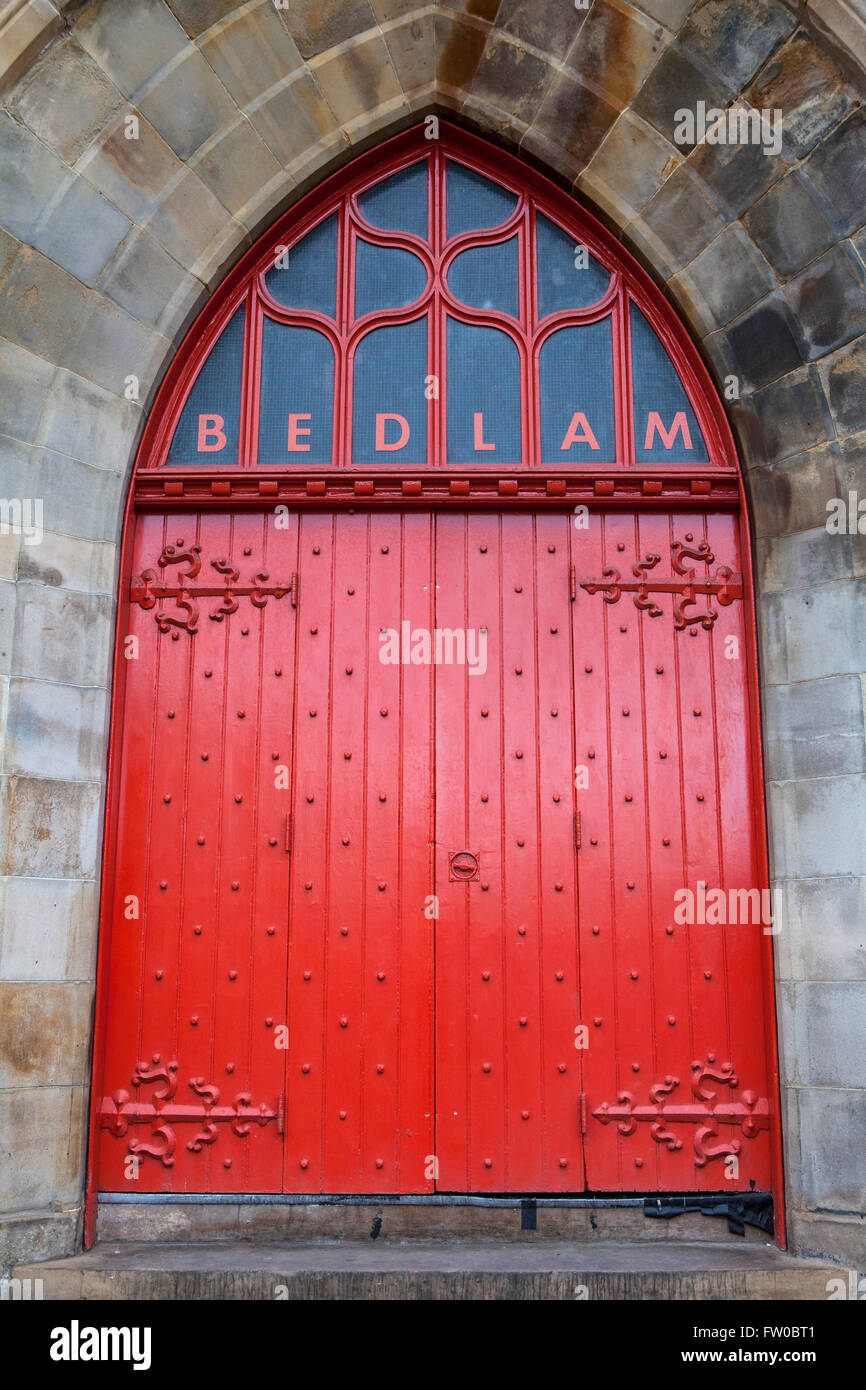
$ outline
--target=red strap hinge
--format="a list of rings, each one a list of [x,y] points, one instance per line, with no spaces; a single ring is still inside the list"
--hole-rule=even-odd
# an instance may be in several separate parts
[[[285,821],[285,852],[291,855],[292,847],[293,818],[291,814],[286,814]]]
[[[587,1120],[586,1097],[585,1093],[581,1092],[579,1096],[580,1131],[583,1136],[587,1133]]]
[[[291,596],[290,600],[292,608],[297,608],[298,604],[299,577],[297,572],[293,572],[291,583]]]
[[[569,566],[569,585],[570,601],[575,602],[577,595],[576,573],[574,564],[572,562]]]
[[[285,1134],[285,1093],[281,1093],[278,1098],[277,1109],[277,1130],[280,1135]]]
[[[581,814],[580,810],[575,810],[574,815],[574,841],[576,850],[581,848]]]

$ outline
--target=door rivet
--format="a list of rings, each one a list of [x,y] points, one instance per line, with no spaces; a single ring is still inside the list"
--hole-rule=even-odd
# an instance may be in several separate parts
[[[528,1023],[528,1020],[526,1016],[521,1016],[519,1019],[519,1026],[526,1027]]]
[[[376,1067],[377,1074],[384,1074],[385,1068],[384,1064],[379,1063]]]
[[[382,982],[386,980],[386,974],[382,970],[377,973],[377,981]]]
[[[484,1073],[490,1073],[491,1069],[491,1065],[488,1061],[482,1064],[482,1069]]]
[[[190,1019],[190,1024],[194,1027],[198,1025],[199,1021],[199,1016],[192,1016]]]
[[[193,928],[193,933],[197,935],[202,935],[202,929],[201,925],[195,925]]]
[[[560,794],[554,793],[552,798],[555,803],[559,803],[560,799]]]
[[[380,1158],[375,1160],[375,1165],[377,1169],[382,1169],[384,1166],[384,1160]]]
[[[277,839],[274,837],[269,837],[269,843],[271,847],[277,846]]]
[[[551,716],[555,718],[556,717],[558,717],[558,708],[552,708],[551,711]]]
[[[551,626],[550,629],[550,633],[554,635],[558,634],[558,626]]]
[[[526,934],[526,926],[522,924],[517,927],[518,935],[525,936]]]
[[[339,1120],[344,1121],[347,1117],[347,1113],[344,1109],[339,1112]]]
[[[381,707],[379,712],[381,717],[387,717],[388,711],[387,707]]]
[[[163,979],[163,971],[158,969],[155,973],[155,978],[158,982]]]
[[[202,847],[205,843],[205,836],[201,835],[197,837],[197,843]]]
[[[344,1015],[339,1018],[339,1026],[344,1029],[348,1027],[348,1017]]]
[[[320,554],[320,546],[316,545],[312,547],[312,552],[315,556]]]
[[[557,881],[554,886],[556,892],[563,892],[563,882]]]
[[[308,970],[303,972],[303,979],[308,982],[311,978],[311,972]]]
[[[489,1158],[484,1158],[484,1166],[487,1170],[493,1167],[493,1161]]]
[[[272,1016],[267,1016],[265,1019],[265,1026],[270,1029],[273,1025],[274,1021]]]
[[[311,794],[307,794],[306,799],[307,803],[313,803],[314,801],[314,796]]]
[[[482,793],[480,798],[483,803],[487,803],[489,799],[488,793]]]
[[[530,1112],[527,1110],[523,1110],[521,1113],[521,1117],[524,1121],[530,1119]]]
[[[309,1166],[309,1160],[305,1158],[299,1161],[299,1165],[301,1169],[306,1170]]]
[[[306,881],[304,886],[306,891],[311,891],[313,887],[312,881]]]
[[[565,1063],[560,1063],[557,1068],[559,1073],[563,1074],[567,1072],[567,1067]]]
[[[163,800],[165,804],[170,804],[171,800],[171,794],[164,794]]]
[[[480,710],[482,718],[487,718],[489,714],[489,708],[485,707]]]
[[[669,1026],[675,1026],[676,1022],[675,1016],[669,1014],[667,1021]]]
[[[593,1020],[594,1026],[598,1028],[602,1026],[603,1021],[601,1016],[596,1016]]]
[[[377,885],[379,893],[386,891],[387,885],[385,882],[381,882]]]
[[[173,720],[175,717],[175,710],[169,710],[167,714],[168,719]]]
[[[626,803],[631,803],[633,799],[632,794],[625,794],[625,798],[624,798]]]
[[[629,890],[634,890],[635,886],[635,882],[630,880],[631,881],[627,881],[627,885],[626,885]]]
[[[212,675],[212,669],[208,668],[204,672],[204,676],[209,679]]]
[[[266,933],[272,937],[275,933],[276,929],[274,925],[269,925],[266,929]]]
[[[521,675],[524,669],[520,666],[516,666],[515,668],[515,672],[517,675]]]
[[[562,1168],[566,1168],[568,1165],[568,1159],[562,1156],[559,1161],[559,1166]]]
[[[236,794],[234,798],[236,804],[242,803],[243,799],[242,794]]]
[[[630,978],[635,981],[639,978],[638,972],[634,970],[630,972]]]
[[[481,972],[481,977],[483,981],[489,981],[490,977],[490,971],[485,970]]]
[[[588,673],[592,673],[593,669],[592,665],[591,664],[587,664],[586,666],[585,664],[585,672]]]
[[[549,544],[547,548],[549,553],[553,553],[557,550],[555,544]]]
[[[231,970],[228,972],[228,976],[231,981],[236,981],[238,973],[236,970]]]
[[[518,839],[516,843],[517,843],[518,847],[524,847],[525,845],[525,840],[521,838],[522,839]]]
[[[671,841],[669,837],[664,837],[662,842],[664,846],[670,846]]]
[[[516,759],[522,759],[524,755],[522,750],[516,750],[515,755]]]
[[[344,846],[348,846],[350,843],[350,838],[347,836],[343,836],[341,841]]]
[[[280,677],[282,674],[282,667],[275,667],[274,672],[275,676]]]
[[[345,937],[349,935],[349,930],[348,926],[341,926],[340,930],[340,934]]]
[[[600,932],[600,927],[597,925],[592,925],[592,934],[597,936]]]
[[[560,970],[556,972],[555,977],[558,982],[562,982],[564,978],[564,972]]]

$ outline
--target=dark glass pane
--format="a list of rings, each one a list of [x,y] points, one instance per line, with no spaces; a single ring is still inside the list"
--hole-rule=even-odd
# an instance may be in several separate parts
[[[449,239],[464,232],[498,226],[509,218],[517,206],[517,196],[460,165],[448,160],[446,172],[447,235]]]
[[[393,463],[408,466],[424,466],[427,461],[427,400],[425,394],[425,381],[428,371],[428,324],[425,316],[411,323],[385,326],[374,330],[362,338],[355,353],[353,387],[353,461],[360,464]]]
[[[632,303],[630,316],[631,330],[635,448],[636,461],[640,463],[707,462],[708,456],[704,440],[685,390],[665,348],[641,312]]]
[[[243,304],[236,312],[213,347],[192,388],[177,425],[170,447],[167,463],[172,465],[201,464],[211,465],[218,464],[237,465],[238,451],[245,308]]]
[[[401,249],[376,246],[359,239],[356,243],[355,316],[359,318],[370,312],[406,306],[414,302],[424,290],[427,280],[427,275],[424,265],[413,253]]]
[[[541,214],[536,213],[536,231],[538,310],[540,319],[553,312],[590,306],[602,298],[609,285],[610,276],[588,252],[580,241],[568,235]]]
[[[266,273],[265,281],[268,291],[278,303],[290,308],[315,310],[334,318],[336,313],[336,277],[338,230],[338,217],[335,213],[314,228],[285,254],[285,269],[274,266]]]
[[[487,246],[468,248],[456,257],[448,272],[448,285],[455,297],[468,306],[498,310],[515,317],[518,313],[518,238],[514,236],[505,242]]]
[[[334,353],[328,338],[315,330],[284,325],[265,317],[263,324],[262,364],[258,463],[263,466],[294,464],[332,464],[332,451],[334,378]]]
[[[371,225],[381,229],[413,233],[426,240],[428,236],[428,164],[427,159],[387,178],[359,197],[358,206],[363,216]]]
[[[558,464],[612,463],[616,461],[611,320],[607,318],[596,323],[559,329],[542,344],[539,361],[542,462]]]
[[[498,329],[468,325],[449,317],[447,324],[447,440],[448,462],[453,464],[480,463],[510,465],[521,463],[521,417],[520,362],[517,347],[509,337]]]

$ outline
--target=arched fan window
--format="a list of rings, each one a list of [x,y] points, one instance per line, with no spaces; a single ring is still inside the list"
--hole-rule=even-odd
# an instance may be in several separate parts
[[[714,429],[694,352],[670,326],[657,294],[613,239],[564,196],[508,158],[445,128],[440,139],[399,137],[375,158],[366,156],[281,219],[215,299],[173,386],[168,422],[145,465],[305,468],[496,470],[507,469],[603,470],[730,466],[722,430]]]

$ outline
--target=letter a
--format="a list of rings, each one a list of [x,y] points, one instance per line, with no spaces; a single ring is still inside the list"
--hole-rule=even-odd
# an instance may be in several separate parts
[[[568,449],[575,443],[588,443],[592,449],[596,450],[600,447],[584,413],[578,412],[573,415],[560,449],[564,451]]]

